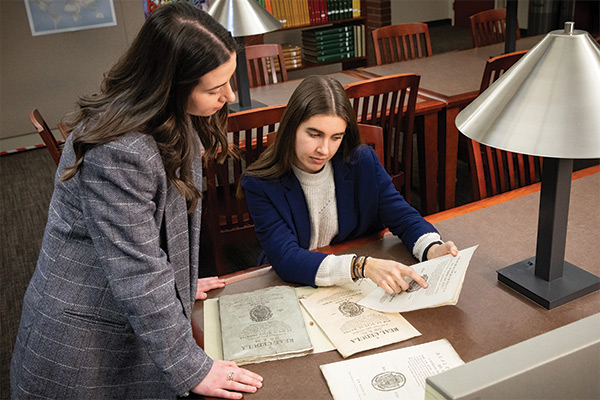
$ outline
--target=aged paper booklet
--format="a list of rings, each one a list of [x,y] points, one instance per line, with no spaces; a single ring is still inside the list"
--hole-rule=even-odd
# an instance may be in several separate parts
[[[319,366],[335,400],[372,399],[384,400],[389,399],[425,399],[426,378],[448,370],[464,363],[447,340],[443,339],[436,341],[368,356]]]
[[[204,329],[204,350],[212,359],[223,360],[223,356],[221,328],[219,313],[218,299],[208,299],[203,301]],[[320,353],[335,350],[335,348],[322,330],[302,305],[301,309],[305,324],[313,349],[312,353]],[[314,293],[317,289],[306,286],[304,287],[296,287],[295,290],[298,298],[302,298]]]
[[[418,274],[428,282],[429,287],[425,290],[415,281],[411,280],[409,289],[397,294],[389,295],[382,289],[378,287],[357,303],[371,309],[387,313],[400,312],[406,312],[420,309],[437,307],[445,305],[453,305],[457,303],[470,260],[477,246],[473,246],[467,249],[461,250],[456,257],[449,255],[426,261],[412,266]]]
[[[356,353],[409,339],[421,335],[414,327],[399,314],[385,314],[360,306],[357,302],[373,289],[373,284],[366,280],[342,286],[319,288],[311,295],[300,300],[302,304],[311,315],[340,353],[345,358]]]
[[[312,351],[312,345],[307,332],[302,314],[294,288],[285,286],[277,286],[246,293],[221,296],[219,300],[219,309],[224,359],[236,362],[240,365],[256,362],[292,357],[306,354]]]

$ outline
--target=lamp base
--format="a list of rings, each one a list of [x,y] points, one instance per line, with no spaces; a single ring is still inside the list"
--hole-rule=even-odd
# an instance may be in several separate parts
[[[248,110],[258,108],[266,107],[266,104],[259,102],[260,101],[251,100],[251,105],[242,107],[239,103],[229,104],[229,111],[232,112],[236,112]]]
[[[535,275],[535,257],[530,258],[498,270],[498,280],[540,305],[549,310],[569,302],[600,289],[600,278],[565,261],[563,268],[563,276],[552,281],[547,281]]]

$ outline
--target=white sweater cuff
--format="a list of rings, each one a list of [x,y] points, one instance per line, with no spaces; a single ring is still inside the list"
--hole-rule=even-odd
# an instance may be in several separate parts
[[[323,260],[318,269],[315,279],[315,286],[324,286],[343,285],[352,282],[351,271],[351,264],[354,254],[349,254],[347,255],[329,255]]]
[[[434,242],[441,241],[441,238],[439,234],[435,232],[431,232],[423,235],[416,241],[413,250],[413,254],[416,259],[423,262],[424,251],[430,244]]]

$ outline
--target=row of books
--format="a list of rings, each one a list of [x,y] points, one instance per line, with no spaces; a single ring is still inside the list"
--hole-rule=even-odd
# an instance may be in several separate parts
[[[302,31],[302,47],[303,57],[305,61],[313,63],[331,62],[351,58],[366,56],[365,41],[365,25],[347,25],[343,26],[320,28]]]
[[[261,5],[283,24],[283,28],[291,28],[304,26],[331,21],[360,17],[361,13],[360,0],[257,0]]]
[[[296,45],[288,44],[281,44],[282,48],[284,59],[285,66],[287,71],[302,67],[302,58],[301,47]],[[278,59],[274,57],[275,71],[280,73],[280,67]],[[270,74],[271,71],[269,63],[267,61],[267,68]]]

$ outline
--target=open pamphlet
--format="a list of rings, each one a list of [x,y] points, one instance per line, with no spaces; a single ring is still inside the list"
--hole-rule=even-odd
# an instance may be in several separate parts
[[[294,288],[286,286],[276,286],[251,292],[238,294],[221,296],[219,300],[219,312],[221,325],[223,356],[225,360],[234,361],[240,365],[256,362],[299,356],[309,353],[313,350]]]
[[[464,363],[447,340],[443,339],[436,341],[349,360],[329,364],[321,365],[320,368],[326,380],[334,400],[409,399],[425,399],[426,378],[448,370]]]
[[[356,303],[373,289],[373,282],[366,280],[342,286],[325,287],[319,288],[310,295],[300,300],[302,304],[335,346],[339,352],[344,358],[359,352],[406,340],[413,337],[421,335],[414,327],[399,314],[386,314],[369,309]]]
[[[420,309],[437,307],[445,305],[453,305],[457,303],[459,297],[470,260],[477,246],[459,251],[457,256],[447,255],[413,265],[414,270],[428,282],[428,288],[424,289],[415,281],[411,280],[409,289],[400,293],[390,295],[378,287],[357,303],[360,305],[375,310],[387,313],[407,312]]]

